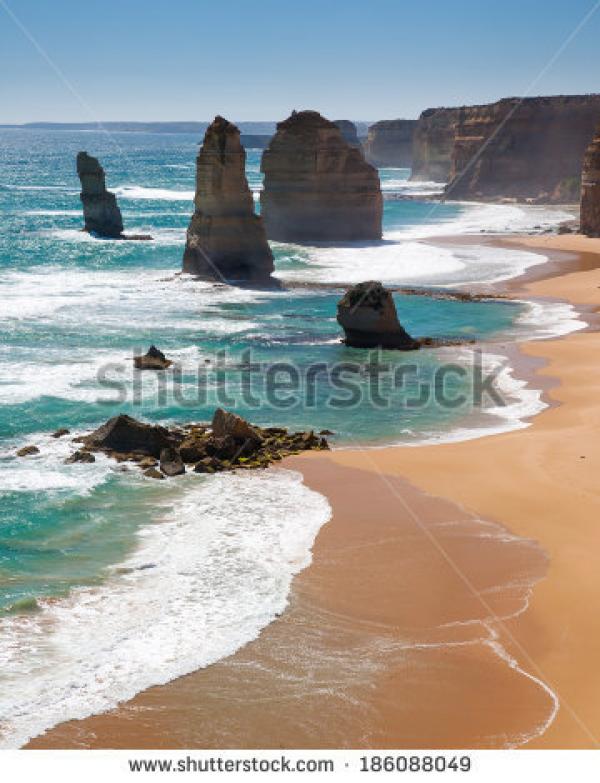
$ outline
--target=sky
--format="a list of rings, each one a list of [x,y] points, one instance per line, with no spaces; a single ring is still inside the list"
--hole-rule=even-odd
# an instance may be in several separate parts
[[[79,0],[0,0],[0,124],[35,121],[76,122],[121,120],[158,121],[209,120],[219,113],[235,121],[280,120],[294,109],[315,109],[332,119],[374,120],[417,117],[424,108],[488,102],[507,96],[600,92],[600,0],[320,0]]]

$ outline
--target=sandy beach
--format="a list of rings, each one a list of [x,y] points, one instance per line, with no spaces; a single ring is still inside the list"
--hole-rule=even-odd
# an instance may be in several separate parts
[[[524,429],[464,442],[411,448],[348,449],[291,458],[283,466],[302,472],[307,485],[327,496],[334,514],[317,538],[312,564],[295,579],[288,609],[255,640],[226,660],[163,686],[152,688],[107,714],[63,724],[30,743],[30,747],[216,748],[289,747],[501,747],[592,748],[600,744],[600,680],[596,672],[600,649],[600,571],[598,567],[600,496],[597,487],[600,417],[598,406],[600,333],[590,330],[551,340],[522,343],[518,349],[534,364],[551,405]],[[555,235],[501,240],[556,256],[543,279],[539,266],[528,280],[510,283],[510,293],[566,300],[587,311],[600,306],[600,240]]]

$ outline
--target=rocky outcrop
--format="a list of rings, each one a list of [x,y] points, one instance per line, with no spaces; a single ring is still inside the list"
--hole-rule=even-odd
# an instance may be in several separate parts
[[[169,368],[173,362],[166,357],[163,352],[152,345],[145,355],[135,356],[133,360],[136,369],[145,370],[161,370]]]
[[[591,237],[600,237],[600,126],[597,127],[596,133],[584,156],[581,184],[581,197],[580,232]]]
[[[264,468],[286,456],[314,449],[329,449],[327,439],[312,432],[289,432],[284,428],[273,427],[261,428],[253,425],[235,414],[217,408],[210,426],[195,423],[169,428],[147,424],[124,415],[114,417],[92,433],[76,439],[84,445],[64,461],[68,464],[94,461],[93,452],[102,452],[118,461],[135,463],[147,477],[157,479],[185,474],[187,464],[197,473],[213,473],[226,470],[249,468]]]
[[[381,121],[369,126],[367,139],[364,145],[364,151],[366,159],[375,166],[384,166],[404,168],[411,168],[413,159],[413,139],[418,121],[397,119]]]
[[[446,197],[454,199],[487,199],[510,198],[543,202],[571,202],[579,198],[579,186],[583,157],[600,119],[600,95],[583,95],[524,98],[508,98],[485,106],[461,107],[456,125],[452,159],[451,179],[446,190]]]
[[[261,169],[264,174],[264,188],[261,194],[261,209],[268,238],[284,242],[347,241],[381,238],[382,209],[383,205],[379,179],[376,169],[365,161],[361,150],[348,144],[337,126],[314,111],[293,112],[289,118],[277,124],[277,131],[262,158]]]
[[[345,141],[352,146],[361,148],[361,143],[358,137],[356,125],[352,122],[348,120],[335,120],[334,123],[340,130]]]
[[[229,283],[266,285],[272,283],[270,276],[274,269],[273,258],[264,230],[262,219],[255,214],[253,199],[245,174],[245,151],[240,142],[240,134],[237,127],[218,115],[206,132],[197,160],[195,211],[188,228],[183,261],[183,271],[204,279]]]
[[[346,346],[365,348],[381,347],[388,349],[414,350],[419,348],[419,342],[411,337],[401,325],[398,319],[392,295],[380,282],[368,281],[352,286],[337,304],[337,320],[344,329]]]
[[[80,196],[83,205],[84,219],[84,230],[100,237],[113,238],[122,238],[123,226],[121,213],[116,201],[115,195],[106,189],[105,176],[104,170],[97,159],[83,151],[78,153],[76,161],[78,175],[80,179],[82,188]]]
[[[132,453],[159,458],[163,449],[173,446],[174,440],[169,431],[161,426],[143,423],[125,414],[121,414],[112,418],[82,440],[86,448],[90,450],[104,451],[108,453],[130,454]]]
[[[410,179],[416,181],[447,182],[451,177],[452,153],[454,143],[455,129],[459,114],[459,108],[429,108],[422,113],[417,121],[413,139],[413,153],[412,170]]]

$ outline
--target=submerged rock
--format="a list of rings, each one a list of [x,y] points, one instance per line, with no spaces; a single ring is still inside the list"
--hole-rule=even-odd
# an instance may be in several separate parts
[[[247,283],[272,286],[274,282],[270,276],[274,269],[273,258],[265,233],[261,217],[255,214],[253,198],[245,174],[245,152],[240,142],[240,133],[237,127],[218,115],[207,130],[197,160],[195,211],[188,228],[183,261],[183,271],[204,279],[229,283]]]
[[[362,150],[347,143],[338,126],[314,111],[293,112],[289,118],[277,124],[277,131],[263,155],[261,165],[264,176],[264,187],[261,193],[261,211],[269,239],[286,242],[381,240],[383,203],[377,170],[365,161]]]
[[[114,194],[106,189],[104,170],[97,159],[82,151],[77,154],[77,172],[81,182],[82,190],[80,196],[83,205],[84,219],[84,230],[95,234],[100,237],[115,238],[121,238],[123,230],[122,216]]]
[[[588,147],[584,156],[581,185],[581,213],[580,217],[581,233],[591,237],[600,237],[600,125],[596,131],[596,135]]]
[[[69,429],[65,428],[60,428],[54,432],[51,436],[52,438],[57,439],[62,437],[70,433]]]
[[[64,460],[64,464],[85,463],[91,464],[95,462],[95,456],[91,453],[85,449],[81,449],[76,451],[69,457]]]
[[[345,333],[345,343],[350,347],[368,348],[379,347],[391,349],[410,350],[418,349],[420,344],[406,332],[399,322],[392,295],[379,281],[368,281],[352,286],[337,304],[337,319]]]
[[[21,457],[31,456],[40,453],[40,449],[35,445],[26,446],[21,448],[16,452],[16,456]]]
[[[173,362],[167,358],[162,352],[153,345],[151,346],[146,354],[134,357],[134,365],[136,369],[145,370],[162,370],[171,366]]]

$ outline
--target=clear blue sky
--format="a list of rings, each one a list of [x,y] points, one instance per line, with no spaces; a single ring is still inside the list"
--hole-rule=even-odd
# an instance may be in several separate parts
[[[315,108],[331,118],[366,120],[416,116],[426,107],[491,101],[507,95],[523,95],[588,11],[596,5],[596,0],[383,0],[97,0],[0,0],[0,122],[122,120],[208,120],[218,113],[239,121],[282,119],[293,108]],[[531,94],[600,92],[600,7],[531,90]],[[72,87],[78,99],[6,11],[5,3]]]

